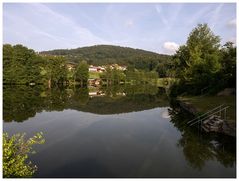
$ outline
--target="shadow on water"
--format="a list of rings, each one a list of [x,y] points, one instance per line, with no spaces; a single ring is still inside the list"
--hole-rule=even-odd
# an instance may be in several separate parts
[[[236,139],[233,137],[215,133],[207,133],[202,130],[198,125],[191,127],[187,125],[187,121],[191,120],[192,116],[183,110],[178,106],[174,104],[173,106],[171,103],[171,108],[169,109],[169,113],[171,117],[171,122],[181,133],[181,137],[178,141],[177,146],[183,149],[183,151],[185,158],[192,167],[201,171],[205,167],[206,162],[216,160],[227,168],[231,168],[235,167],[236,161]]]

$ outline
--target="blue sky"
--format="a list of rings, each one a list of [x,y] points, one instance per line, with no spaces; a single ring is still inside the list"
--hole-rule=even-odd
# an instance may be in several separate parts
[[[236,42],[236,3],[140,3],[117,3],[101,3],[97,4],[91,3],[45,3],[40,4],[34,3],[3,3],[3,43],[17,44],[20,43],[37,51],[64,48],[74,48],[99,44],[108,44],[124,46],[143,49],[160,53],[173,54],[178,47],[186,42],[188,35],[198,23],[207,23],[216,35],[220,35],[222,44],[228,41]]]

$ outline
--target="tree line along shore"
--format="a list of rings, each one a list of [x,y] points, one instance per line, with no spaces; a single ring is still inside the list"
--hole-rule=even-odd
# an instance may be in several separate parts
[[[200,24],[193,29],[189,35],[185,45],[180,46],[174,55],[170,56],[158,56],[154,53],[150,54],[149,52],[142,54],[142,50],[118,47],[121,52],[116,53],[117,46],[105,46],[107,45],[89,47],[85,49],[88,54],[76,54],[82,52],[84,48],[68,50],[58,50],[39,53],[22,45],[17,45],[3,44],[3,84],[42,84],[51,87],[59,85],[78,84],[82,86],[87,86],[89,79],[100,79],[102,85],[111,85],[127,83],[134,84],[157,84],[160,78],[166,78],[175,80],[170,89],[170,95],[173,97],[183,94],[198,95],[204,93],[209,93],[214,94],[228,87],[232,88],[236,88],[236,48],[232,42],[228,42],[223,45],[220,42],[220,37],[215,35],[208,26],[207,24]],[[106,59],[108,63],[101,65],[96,65],[103,67],[104,71],[97,72],[91,71],[93,65],[91,61],[96,62],[98,56],[99,59],[99,54]],[[129,56],[129,60],[122,56],[125,51]],[[89,59],[91,50],[93,59]],[[70,66],[74,60],[74,69]],[[141,56],[136,56],[138,54]]]

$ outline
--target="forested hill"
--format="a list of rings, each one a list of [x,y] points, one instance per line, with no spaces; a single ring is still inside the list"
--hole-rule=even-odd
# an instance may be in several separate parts
[[[139,49],[135,49],[126,47],[115,46],[109,45],[97,45],[95,46],[85,47],[73,49],[60,49],[40,52],[40,54],[55,55],[61,55],[65,57],[68,61],[77,63],[82,60],[87,60],[88,64],[99,65],[112,64],[116,63],[120,65],[134,66],[135,68],[152,70],[156,68],[159,64],[163,64],[167,63],[170,59],[170,55],[164,55],[151,52]]]

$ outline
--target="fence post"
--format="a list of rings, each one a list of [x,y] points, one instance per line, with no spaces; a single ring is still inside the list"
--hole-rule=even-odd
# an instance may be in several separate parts
[[[225,116],[224,117],[225,122],[226,120],[226,116],[227,118],[226,111],[227,107],[224,112]]]

